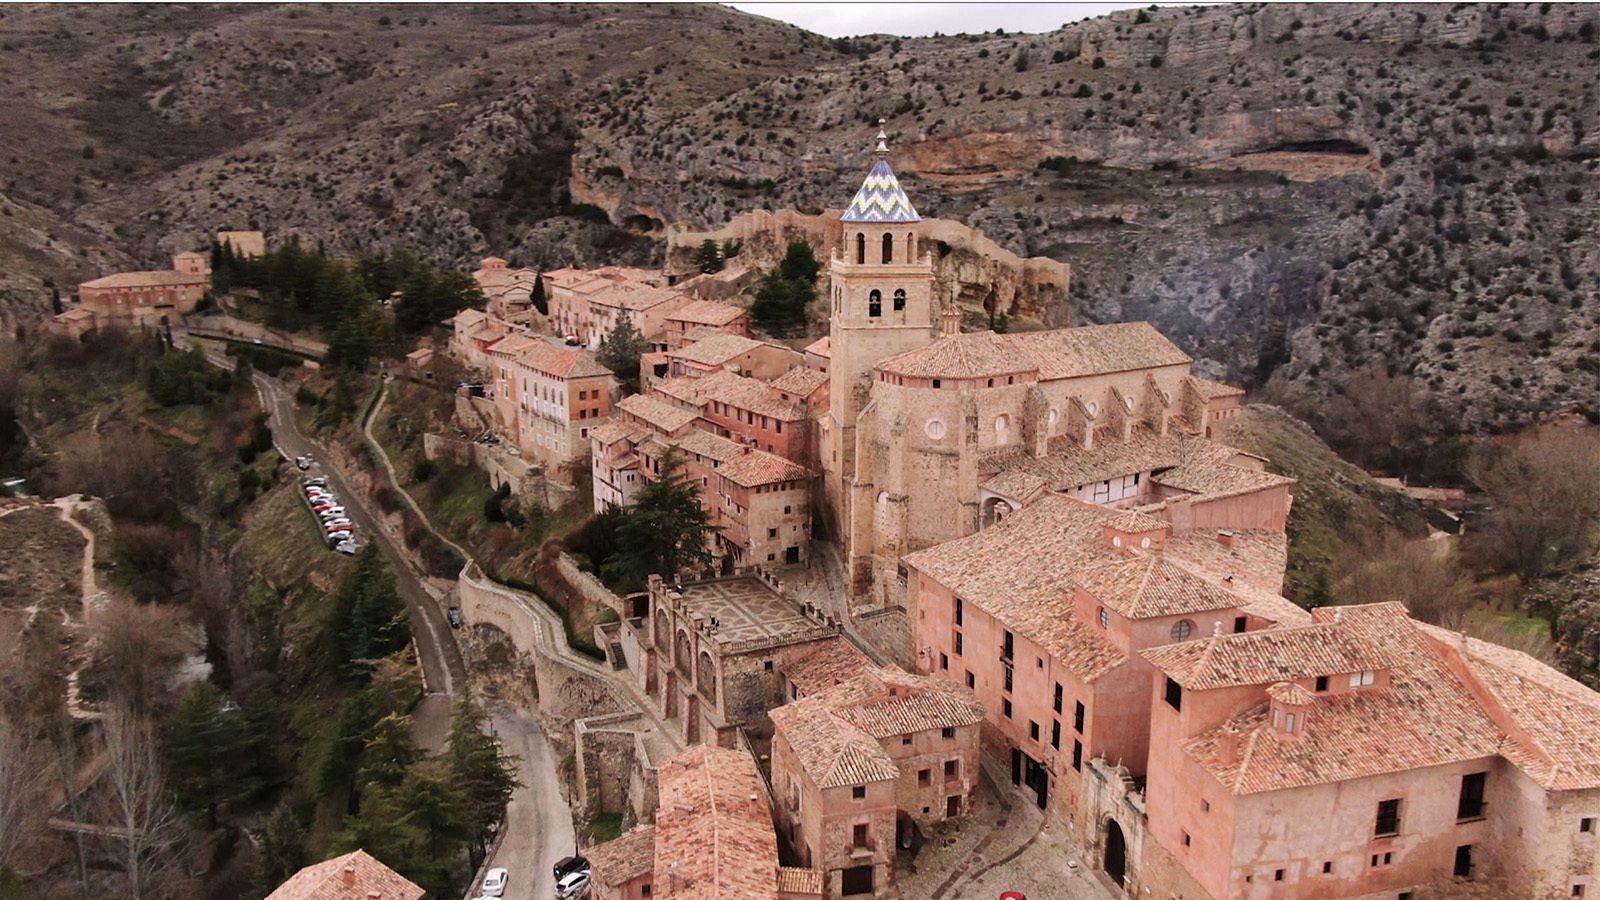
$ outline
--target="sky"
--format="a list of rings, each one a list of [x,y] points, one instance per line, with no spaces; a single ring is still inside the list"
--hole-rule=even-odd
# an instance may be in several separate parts
[[[891,34],[903,36],[988,32],[1000,28],[1006,31],[1041,32],[1056,30],[1064,24],[1118,10],[1151,5],[1147,2],[986,3],[888,2],[864,0],[860,2],[733,2],[729,5],[746,12],[785,21],[831,38],[870,34]]]

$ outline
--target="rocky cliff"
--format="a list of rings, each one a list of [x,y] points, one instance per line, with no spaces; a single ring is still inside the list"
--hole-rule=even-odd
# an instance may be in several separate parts
[[[0,286],[42,303],[41,277],[73,282],[116,260],[147,263],[222,226],[261,228],[347,250],[409,244],[460,264],[491,251],[534,265],[659,260],[666,225],[713,229],[754,208],[817,211],[842,204],[860,182],[877,118],[887,119],[896,167],[923,215],[969,223],[1021,258],[1050,257],[1073,267],[1069,294],[1015,292],[1000,313],[1048,322],[1150,318],[1218,374],[1256,384],[1273,377],[1314,396],[1335,389],[1351,370],[1374,364],[1413,374],[1471,428],[1499,427],[1562,405],[1600,407],[1596,221],[1600,131],[1594,79],[1600,11],[1577,5],[1247,5],[1126,11],[1043,34],[830,40],[721,7],[549,5],[508,7],[10,7],[0,19],[0,81],[15,101],[0,129],[5,145],[0,247],[37,246]]]

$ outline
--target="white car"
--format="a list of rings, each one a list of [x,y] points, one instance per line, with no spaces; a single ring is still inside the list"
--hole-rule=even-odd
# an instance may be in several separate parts
[[[498,867],[489,870],[482,883],[481,892],[485,897],[503,897],[506,888],[509,874],[507,869]]]
[[[346,511],[344,507],[335,505],[319,511],[319,516],[326,521],[345,517]]]
[[[560,900],[567,900],[585,895],[589,890],[591,879],[591,872],[587,869],[568,873],[558,881],[555,889],[556,897]]]
[[[350,531],[346,530],[329,533],[327,536],[330,545],[337,549],[340,545],[353,542],[353,537]]]
[[[334,549],[341,554],[349,556],[353,556],[358,552],[359,548],[357,544],[354,540],[346,538],[335,545]]]

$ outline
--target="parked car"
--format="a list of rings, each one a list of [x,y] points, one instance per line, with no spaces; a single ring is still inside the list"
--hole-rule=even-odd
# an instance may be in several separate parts
[[[507,869],[498,867],[489,870],[482,883],[481,892],[485,897],[503,897],[506,888],[509,874]]]
[[[327,534],[327,538],[330,545],[336,548],[340,545],[352,540],[352,534],[348,529]]]
[[[338,518],[327,521],[323,523],[326,532],[341,531],[350,531],[353,523],[347,518]]]
[[[314,461],[308,456],[300,456],[295,458],[295,464],[298,469],[302,471],[308,470]]]
[[[333,505],[323,509],[318,509],[318,515],[325,520],[337,519],[346,517],[346,510],[343,506]]]
[[[570,873],[591,870],[591,865],[587,859],[579,854],[560,859],[553,867],[553,876],[558,881]]]
[[[581,341],[577,335],[573,334],[566,334],[564,337],[565,344],[572,346],[577,346],[581,345]]]
[[[591,880],[591,873],[588,869],[569,873],[558,880],[555,891],[556,897],[560,900],[568,900],[586,895],[589,889]]]
[[[307,488],[316,487],[326,487],[327,483],[327,479],[322,476],[316,476],[303,479],[303,486]]]
[[[447,621],[452,629],[458,629],[462,627],[462,615],[459,607],[450,607],[447,611]]]
[[[348,538],[341,541],[334,546],[335,550],[343,555],[352,556],[358,552],[359,548],[358,544],[353,540]]]

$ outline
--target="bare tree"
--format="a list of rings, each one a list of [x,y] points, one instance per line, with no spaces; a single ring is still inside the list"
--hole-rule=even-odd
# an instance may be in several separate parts
[[[1469,463],[1469,477],[1488,494],[1492,506],[1470,534],[1469,550],[1490,567],[1517,573],[1526,582],[1564,565],[1586,559],[1593,548],[1593,531],[1600,518],[1600,480],[1593,476],[1600,467],[1600,434],[1591,428],[1554,427],[1539,429],[1513,441],[1488,446]]]
[[[97,824],[103,827],[95,842],[105,851],[102,863],[119,873],[126,896],[134,900],[167,896],[181,878],[181,862],[191,837],[188,827],[164,782],[163,764],[153,727],[147,718],[123,706],[113,706],[104,718],[105,765],[97,782],[92,810]]]
[[[41,825],[39,818],[42,811],[46,754],[31,736],[0,716],[0,872],[13,866],[28,837],[38,833]]]
[[[200,643],[182,610],[117,598],[90,615],[89,622],[95,641],[95,663],[85,674],[90,682],[103,688],[116,704],[142,713],[164,707],[175,699],[172,683],[182,659],[200,648]]]
[[[1458,631],[1471,600],[1471,586],[1461,569],[1454,549],[1446,539],[1410,540],[1389,532],[1353,547],[1340,562],[1336,594],[1341,602],[1357,605],[1389,601],[1401,601],[1414,618]]]

